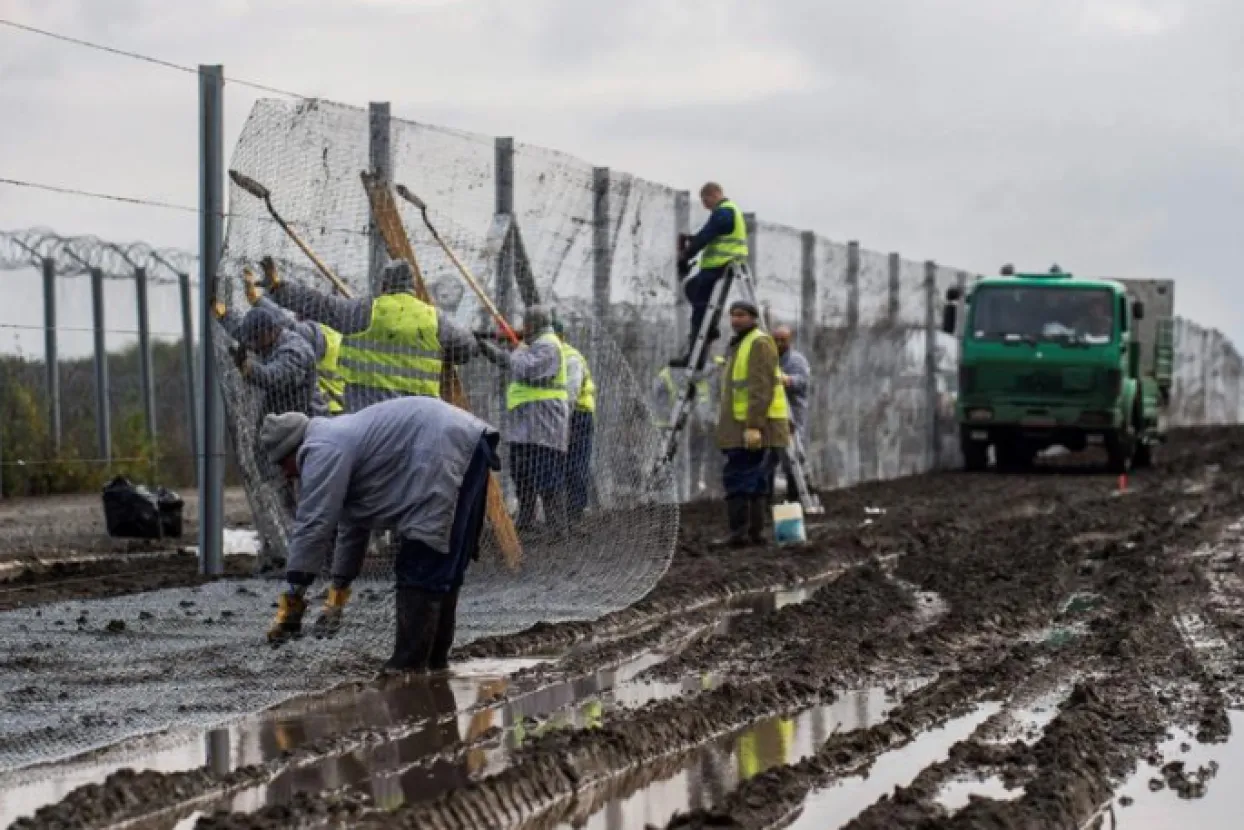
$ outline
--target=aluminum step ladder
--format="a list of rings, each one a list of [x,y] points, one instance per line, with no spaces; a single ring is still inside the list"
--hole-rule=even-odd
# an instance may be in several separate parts
[[[708,333],[718,328],[730,291],[737,286],[739,295],[760,309],[753,279],[745,259],[739,259],[728,263],[722,276],[715,285],[700,328],[692,345],[685,379],[681,390],[674,404],[662,451],[653,469],[654,479],[671,465],[677,453],[680,437],[695,406],[696,388],[709,347]],[[799,436],[791,429],[792,445],[781,450],[782,459],[793,475],[796,492],[805,514],[813,515],[824,513],[824,509],[817,495],[809,489],[801,460],[803,456]],[[765,317],[762,322],[767,331],[769,322]]]

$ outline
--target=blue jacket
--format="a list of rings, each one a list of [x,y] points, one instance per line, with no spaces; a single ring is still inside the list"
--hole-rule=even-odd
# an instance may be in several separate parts
[[[728,208],[718,207],[712,212],[702,228],[691,239],[687,251],[684,255],[688,261],[701,251],[714,239],[720,236],[730,234],[734,228],[735,216],[733,211]]]

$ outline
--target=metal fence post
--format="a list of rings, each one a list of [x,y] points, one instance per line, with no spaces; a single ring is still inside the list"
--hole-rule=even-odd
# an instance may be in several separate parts
[[[154,378],[149,323],[148,276],[146,267],[137,267],[134,271],[138,330],[139,366],[143,409],[148,439],[154,452],[156,437],[156,410],[153,383]]]
[[[803,350],[810,350],[814,343],[814,331],[817,317],[816,250],[816,234],[812,231],[803,231],[801,235],[801,293],[799,326],[802,332]]]
[[[200,396],[202,433],[203,439],[199,446],[199,534],[200,570],[205,576],[223,574],[223,486],[224,480],[223,409],[212,339],[214,290],[223,240],[223,184],[224,162],[223,123],[223,68],[219,65],[199,65],[200,145],[200,340],[201,385]]]
[[[848,331],[853,334],[859,325],[860,309],[859,287],[860,267],[860,246],[858,241],[848,241],[846,282],[848,295],[846,314]]]
[[[179,288],[181,312],[183,373],[186,404],[188,414],[187,435],[188,448],[193,459],[196,481],[200,464],[196,450],[200,446],[199,415],[196,387],[196,361],[193,324],[193,309],[191,296],[190,275],[184,272],[177,272]]]
[[[93,318],[97,440],[99,456],[110,468],[112,456],[108,359],[105,332],[105,314],[102,270],[96,266],[89,269],[90,274]]]
[[[936,287],[937,265],[932,261],[926,261],[925,266],[924,292],[925,304],[925,372],[926,394],[926,430],[927,442],[926,469],[934,469],[939,455],[940,439],[937,413],[938,401],[936,347],[937,329],[937,318]]]
[[[901,257],[898,252],[888,254],[888,285],[887,324],[892,327],[898,325],[901,305]]]
[[[391,142],[391,110],[389,102],[370,102],[369,107],[369,159],[371,171],[381,177],[384,182],[388,183],[392,181],[393,165]],[[374,294],[379,292],[378,283],[380,272],[389,259],[386,246],[373,217],[369,219],[370,253],[370,280]]]
[[[610,171],[608,167],[593,167],[593,303],[594,313],[600,325],[606,325],[609,315],[611,296],[611,285],[612,251],[609,222],[610,204]]]
[[[758,295],[760,278],[757,270],[758,258],[757,253],[759,245],[758,234],[758,222],[757,215],[753,212],[744,212],[744,219],[748,242],[748,267],[757,286]]]
[[[690,337],[689,327],[688,302],[682,288],[682,279],[675,268],[671,277],[674,295],[677,340],[680,345],[688,341]],[[675,233],[679,235],[689,235],[691,227],[691,195],[689,191],[678,191],[675,195]],[[679,254],[678,235],[673,240],[676,262]]]
[[[50,256],[42,259],[44,302],[45,364],[49,427],[49,431],[52,439],[54,452],[59,455],[62,445],[62,417],[58,349],[56,288],[56,273],[55,262]]]
[[[497,137],[494,144],[495,154],[495,214],[513,217],[514,207],[514,141],[512,137]],[[498,309],[507,320],[512,320],[514,312],[512,267],[513,263],[512,245],[502,245],[503,262],[498,263],[495,293]]]

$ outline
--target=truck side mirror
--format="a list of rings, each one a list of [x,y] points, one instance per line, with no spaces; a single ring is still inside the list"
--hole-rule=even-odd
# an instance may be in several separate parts
[[[1132,317],[1136,320],[1144,320],[1144,304],[1140,301],[1134,301],[1132,305]]]
[[[962,298],[962,290],[957,286],[951,286],[946,291],[946,299],[948,303],[956,303]]]
[[[953,336],[956,330],[957,316],[957,306],[953,304],[946,304],[943,308],[942,331]]]

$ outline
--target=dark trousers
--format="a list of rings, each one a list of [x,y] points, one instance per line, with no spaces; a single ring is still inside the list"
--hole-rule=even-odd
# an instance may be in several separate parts
[[[702,269],[685,283],[684,293],[692,309],[690,336],[690,342],[694,343],[712,297],[712,293],[717,281],[725,273],[725,267]]]
[[[768,449],[753,450],[739,449],[729,449],[723,451],[725,458],[723,473],[723,485],[727,498],[738,496],[768,496],[771,492],[772,473],[777,463],[777,453]]]
[[[546,517],[556,520],[557,504],[565,493],[567,453],[536,444],[511,444],[510,449],[510,474],[513,480],[519,505],[517,521],[518,529],[527,529],[534,525],[537,499],[543,501]]]
[[[463,477],[450,534],[448,553],[441,553],[420,540],[402,539],[395,562],[396,583],[398,588],[418,588],[430,593],[444,595],[460,587],[471,559],[478,557],[479,540],[484,522],[489,471],[497,467],[495,450],[487,439],[481,438]]]
[[[567,460],[566,484],[568,493],[568,509],[571,520],[576,520],[582,515],[589,503],[591,464],[594,434],[594,413],[577,411],[572,414],[570,427],[569,450]]]

